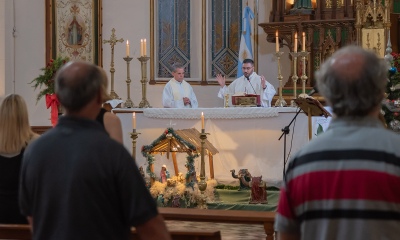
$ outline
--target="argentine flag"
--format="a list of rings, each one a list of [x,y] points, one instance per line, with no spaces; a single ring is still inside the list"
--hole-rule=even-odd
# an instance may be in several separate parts
[[[239,51],[238,62],[237,77],[241,77],[243,75],[242,68],[242,63],[244,59],[253,59],[252,47],[251,40],[251,27],[250,20],[254,18],[254,14],[250,8],[250,7],[246,6],[243,13],[243,24],[241,38]]]

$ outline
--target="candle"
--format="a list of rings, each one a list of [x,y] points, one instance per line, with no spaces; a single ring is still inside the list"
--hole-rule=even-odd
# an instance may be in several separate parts
[[[297,35],[297,31],[295,34],[294,47],[294,51],[296,54],[297,50],[297,41],[298,43]]]
[[[202,129],[205,129],[204,116],[203,111],[201,114],[201,121]]]
[[[141,56],[143,56],[143,39],[141,39],[141,43],[140,52]]]
[[[133,112],[132,125],[134,130],[135,128],[136,130],[136,119],[135,112]]]
[[[278,33],[278,29],[276,32],[276,52],[279,52],[279,42]]]
[[[127,40],[126,47],[126,56],[129,57],[130,53],[129,55],[130,51],[129,40]]]
[[[304,53],[305,49],[305,32],[303,32],[302,35],[302,50]]]
[[[146,52],[147,49],[146,44],[146,39],[144,39],[144,50],[143,48],[144,56],[148,55],[147,54],[147,50]]]

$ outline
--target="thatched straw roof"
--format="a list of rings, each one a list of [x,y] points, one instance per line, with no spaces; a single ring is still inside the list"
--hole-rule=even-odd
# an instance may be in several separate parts
[[[157,139],[151,144],[143,147],[144,151],[151,153],[162,153],[177,152],[196,153],[200,153],[201,149],[201,145],[200,132],[194,128],[190,129],[174,130],[171,128],[169,128]],[[214,155],[219,151],[207,140],[205,140],[205,149],[207,154],[210,153]]]

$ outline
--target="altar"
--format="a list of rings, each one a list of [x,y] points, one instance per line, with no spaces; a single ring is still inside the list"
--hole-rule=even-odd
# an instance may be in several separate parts
[[[136,130],[139,134],[137,139],[136,152],[136,163],[145,169],[147,162],[141,153],[141,146],[149,144],[162,134],[166,128],[171,127],[176,130],[194,128],[201,131],[201,111],[205,115],[205,131],[210,134],[206,138],[218,149],[219,153],[213,156],[213,165],[215,178],[219,183],[228,184],[237,183],[237,179],[232,178],[230,170],[248,169],[252,176],[262,176],[268,185],[278,186],[283,177],[284,145],[284,138],[278,140],[282,133],[281,129],[288,125],[296,113],[296,108],[287,107],[283,108],[266,108],[239,107],[235,108],[209,108],[187,109],[147,108],[113,109],[113,111],[122,121],[124,146],[132,153],[132,141],[130,133],[132,132],[132,113],[135,112],[136,118]],[[308,132],[307,117],[304,113],[300,113],[295,122],[291,125],[290,132],[287,136],[287,154],[293,154],[308,142]],[[154,171],[157,177],[164,163],[168,169],[173,169],[173,162],[167,159],[166,155],[155,155]],[[187,154],[176,154],[180,172],[186,173],[185,163]],[[195,164],[196,172],[200,174],[200,158],[197,158]],[[206,177],[209,177],[209,165],[208,158],[206,158]]]

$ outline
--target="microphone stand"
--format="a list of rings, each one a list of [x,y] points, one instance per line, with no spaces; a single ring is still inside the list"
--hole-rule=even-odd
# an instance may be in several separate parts
[[[300,113],[302,109],[300,107],[299,109],[289,124],[282,129],[281,128],[282,133],[278,140],[278,141],[281,140],[282,136],[284,136],[284,158],[283,173],[283,177],[285,180],[285,176],[286,162],[287,162],[286,157],[286,142],[287,144],[286,138],[290,131],[290,127],[291,125],[297,117],[299,113]],[[315,86],[309,93],[307,96],[308,97],[313,95],[319,91],[317,90]]]
[[[254,92],[254,94],[257,94],[255,90],[250,81],[249,77],[244,77],[247,79],[251,86]]]
[[[282,129],[281,128],[282,133],[278,140],[279,142],[284,135],[284,152],[283,173],[283,177],[285,180],[285,176],[286,162],[287,162],[286,157],[286,153],[287,135],[288,135],[290,131],[290,127],[291,125],[297,117],[299,113],[300,113],[302,109],[300,107],[299,109],[296,113],[292,120],[291,120],[289,124]]]

